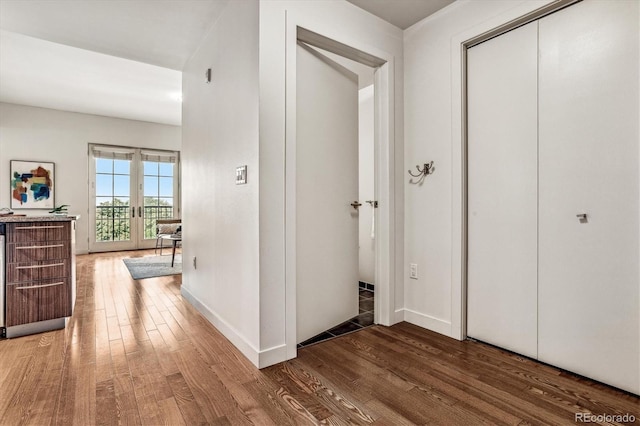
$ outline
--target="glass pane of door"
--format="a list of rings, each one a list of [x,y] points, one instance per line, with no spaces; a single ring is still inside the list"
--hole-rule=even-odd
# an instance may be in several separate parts
[[[92,251],[121,250],[135,248],[135,243],[133,239],[132,204],[132,170],[133,166],[131,160],[110,158],[93,158],[94,176],[94,207],[92,217],[92,228],[93,234],[91,239]]]
[[[174,169],[175,167],[173,163],[169,163],[149,161],[143,161],[143,189],[144,211],[143,217],[144,221],[143,226],[143,234],[142,238],[146,240],[151,239],[155,240],[156,232],[156,223],[157,219],[170,218],[174,218],[175,212],[174,208],[175,196]]]

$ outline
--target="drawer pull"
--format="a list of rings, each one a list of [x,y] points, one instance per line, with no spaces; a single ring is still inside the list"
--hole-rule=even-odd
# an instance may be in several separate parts
[[[65,284],[65,282],[57,282],[55,283],[46,284],[31,286],[27,286],[17,287],[14,289],[18,290],[29,289],[34,289],[48,287],[56,286]]]
[[[35,269],[53,267],[58,266],[62,266],[65,264],[63,263],[58,263],[54,264],[40,265],[22,266],[19,266],[15,268],[19,270],[28,269]]]
[[[47,226],[18,226],[14,228],[17,230],[37,229],[55,229],[64,228],[64,226],[60,225],[55,226],[51,225]]]
[[[49,248],[62,247],[65,245],[63,244],[58,244],[54,245],[49,245],[35,246],[31,246],[15,247],[16,250],[37,249],[42,248]]]

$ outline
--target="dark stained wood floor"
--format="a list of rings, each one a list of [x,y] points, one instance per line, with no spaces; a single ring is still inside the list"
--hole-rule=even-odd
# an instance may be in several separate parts
[[[66,330],[0,341],[0,423],[4,425],[35,424],[90,425],[95,424],[212,425],[363,424],[396,425],[425,424],[458,425],[499,424],[521,425],[550,424],[574,424],[574,413],[631,414],[640,419],[640,398],[480,343],[455,341],[406,323],[390,327],[375,326],[300,350],[297,359],[258,371],[215,329],[180,296],[180,276],[133,281],[121,259],[149,251],[78,256],[78,294],[75,314]]]

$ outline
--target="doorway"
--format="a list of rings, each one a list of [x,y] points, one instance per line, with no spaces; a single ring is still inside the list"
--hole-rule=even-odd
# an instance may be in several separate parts
[[[295,343],[309,344],[319,338],[356,330],[375,322],[373,290],[377,270],[376,211],[378,205],[375,167],[376,135],[380,140],[379,120],[373,118],[383,110],[374,108],[378,94],[372,84],[378,72],[378,80],[382,81],[380,69],[386,62],[361,52],[357,55],[342,55],[346,51],[353,49],[298,27],[298,42],[296,48],[296,91],[295,196],[296,227],[295,232],[296,334]],[[358,123],[360,96],[359,89],[363,89],[362,103],[368,104],[371,115],[367,124],[369,132],[360,132]],[[368,134],[370,143],[367,161],[360,158],[359,133]],[[369,173],[371,191],[367,193],[360,185],[360,171]],[[365,254],[367,258],[368,274],[361,276],[361,263]],[[359,88],[359,71],[368,75]],[[361,160],[368,164],[360,168]],[[359,60],[364,56],[370,61]]]
[[[298,48],[298,82],[297,87],[298,127],[297,164],[301,169],[297,177],[298,199],[298,223],[301,227],[298,233],[297,249],[298,253],[298,343],[301,347],[361,329],[374,324],[375,254],[375,211],[377,207],[374,179],[374,69],[323,49],[299,42]]]
[[[374,127],[374,154],[375,162],[374,185],[377,196],[372,199],[360,200],[357,184],[358,178],[357,149],[357,127],[354,134],[355,148],[348,154],[352,161],[342,166],[343,155],[329,155],[327,166],[318,162],[319,156],[310,156],[316,161],[310,169],[315,173],[319,170],[329,171],[327,179],[337,178],[333,189],[320,186],[320,192],[327,191],[331,198],[336,198],[335,189],[344,187],[345,174],[349,174],[349,193],[332,209],[316,197],[305,198],[309,193],[317,195],[319,191],[302,190],[300,183],[302,169],[306,173],[309,167],[298,161],[301,141],[306,137],[298,121],[304,113],[300,113],[300,94],[297,86],[303,73],[298,70],[296,61],[289,61],[288,75],[296,77],[287,79],[289,98],[287,113],[289,117],[287,131],[287,256],[287,286],[293,290],[294,304],[288,304],[288,316],[296,320],[286,322],[293,326],[288,329],[287,346],[290,357],[295,357],[295,346],[306,339],[297,331],[300,326],[300,315],[310,314],[309,305],[301,301],[300,294],[305,288],[304,280],[317,277],[316,271],[335,273],[338,268],[349,269],[351,277],[345,280],[349,289],[349,304],[343,304],[346,298],[334,297],[336,292],[327,290],[326,279],[315,280],[316,288],[320,288],[312,302],[319,302],[318,298],[324,298],[314,316],[307,323],[315,323],[318,318],[325,319],[322,308],[333,308],[336,302],[350,307],[344,309],[339,323],[357,316],[359,312],[358,245],[359,213],[367,208],[376,211],[367,225],[369,238],[372,230],[377,231],[373,243],[375,250],[375,270],[374,275],[376,293],[382,290],[382,297],[371,298],[370,303],[376,307],[373,322],[388,324],[391,317],[388,306],[390,289],[389,268],[391,262],[389,246],[390,213],[393,209],[393,201],[389,199],[389,166],[392,161],[388,155],[392,138],[390,113],[393,109],[391,92],[392,71],[389,66],[389,62],[302,28],[296,27],[297,38],[293,50],[297,52],[303,51],[311,57],[321,55],[317,49],[323,50],[321,62],[327,62],[327,56],[339,52],[341,59],[333,57],[328,61],[350,59],[373,70],[375,85],[373,100],[375,114]],[[335,215],[332,210],[341,211],[342,219],[351,220],[348,230],[349,238],[335,239],[335,247],[342,249],[348,246],[349,255],[338,255],[331,249],[314,259],[299,246],[300,242],[310,241],[317,247],[325,248],[326,244],[318,240],[326,235],[320,231],[310,238],[307,231],[320,229],[316,221],[307,222],[309,215],[302,212],[323,213],[316,216],[324,219],[324,214]],[[357,123],[357,78],[352,77],[353,100],[349,101],[356,113],[351,123]],[[311,134],[320,134],[335,130],[336,125],[326,125]],[[333,321],[318,327],[316,331],[321,332],[337,324]],[[347,67],[337,63],[330,66],[334,71]],[[324,263],[324,268],[306,264],[305,262]],[[323,89],[318,95],[323,95],[327,86],[309,84]],[[314,148],[323,147],[323,143],[310,143]],[[375,201],[379,201],[383,208],[374,209]],[[323,180],[316,179],[312,181],[322,183]],[[345,144],[338,144],[339,148],[343,148]],[[307,44],[300,47],[300,42]],[[314,114],[308,115],[315,119]]]
[[[89,213],[89,252],[99,252],[144,249],[154,247],[156,240],[156,223],[158,219],[179,217],[179,152],[115,146],[89,144],[89,175],[91,179],[89,187],[90,206]]]

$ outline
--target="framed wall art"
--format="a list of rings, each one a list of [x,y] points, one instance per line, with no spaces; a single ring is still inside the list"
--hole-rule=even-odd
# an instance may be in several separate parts
[[[49,162],[10,160],[10,173],[11,209],[52,209],[55,207],[54,200],[54,162]]]

